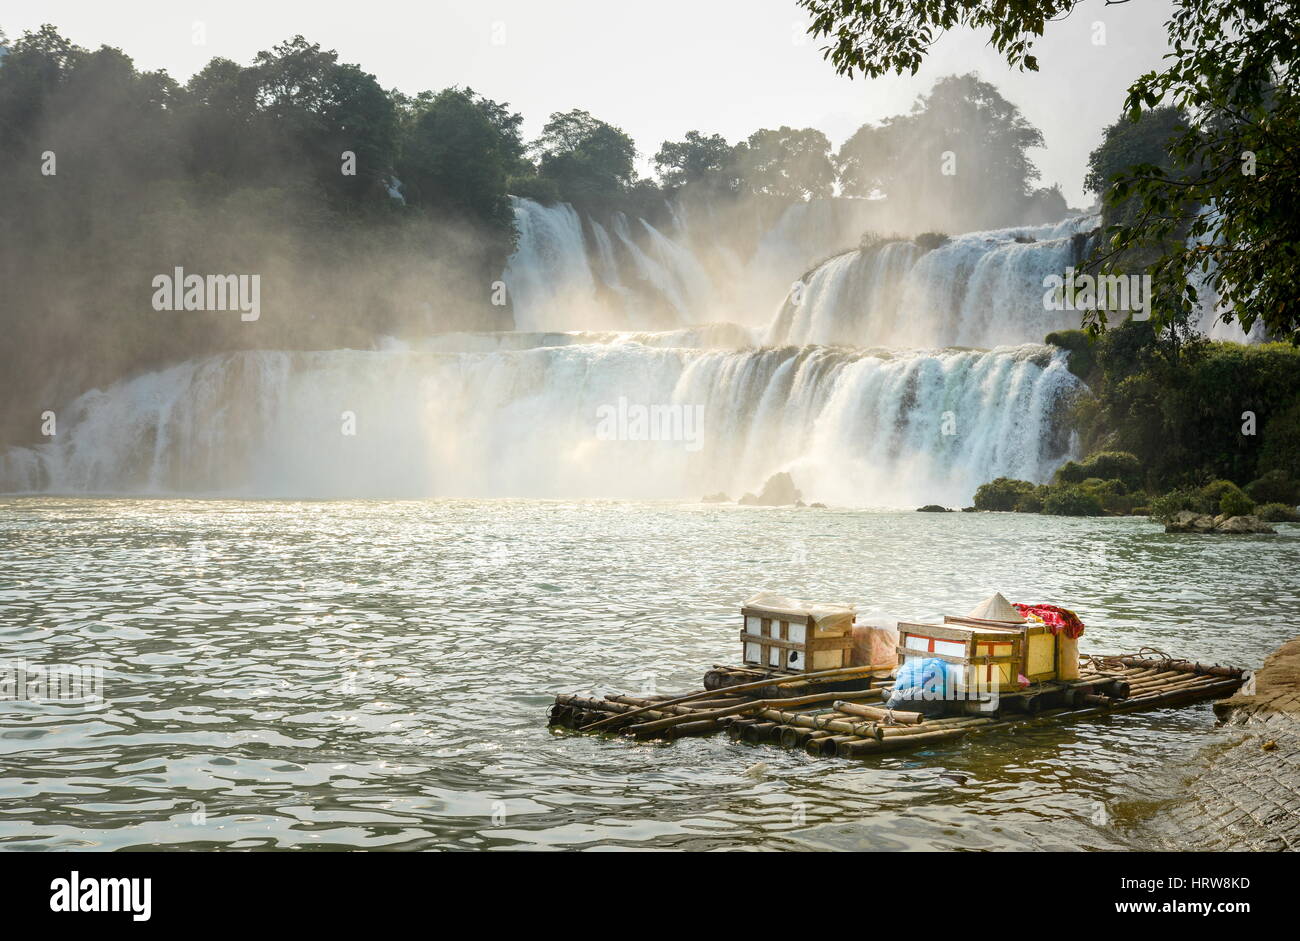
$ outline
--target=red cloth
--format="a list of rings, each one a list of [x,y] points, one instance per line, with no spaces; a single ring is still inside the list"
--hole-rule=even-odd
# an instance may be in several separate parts
[[[1013,603],[1014,607],[1024,616],[1034,615],[1042,619],[1045,624],[1052,630],[1053,634],[1060,634],[1063,630],[1068,638],[1076,639],[1084,633],[1086,627],[1074,612],[1064,608],[1048,604],[1032,605]]]

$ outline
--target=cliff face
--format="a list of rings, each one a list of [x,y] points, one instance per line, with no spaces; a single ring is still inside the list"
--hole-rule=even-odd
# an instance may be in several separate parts
[[[1300,637],[1278,648],[1237,694],[1214,705],[1216,713],[1233,735],[1232,743],[1207,753],[1205,769],[1188,783],[1187,796],[1164,810],[1156,822],[1160,832],[1172,837],[1181,848],[1227,851],[1300,851]]]

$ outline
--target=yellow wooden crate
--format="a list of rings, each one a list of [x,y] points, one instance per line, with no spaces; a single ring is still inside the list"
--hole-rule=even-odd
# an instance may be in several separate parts
[[[949,625],[900,622],[899,627],[899,648],[900,666],[908,657],[935,658],[960,666],[958,682],[964,690],[1007,691],[1017,688],[1016,673],[1020,658],[1020,637],[1002,632],[985,632],[973,628]]]
[[[1059,650],[1058,637],[1045,624],[1028,622],[1022,625],[1008,624],[995,624],[977,619],[954,616],[944,616],[945,625],[964,626],[986,631],[991,630],[1014,634],[1022,639],[1022,661],[1019,665],[1019,672],[1032,683],[1050,682],[1058,679],[1059,667]]]
[[[742,608],[744,623],[741,633],[743,661],[747,664],[763,666],[771,670],[795,673],[832,669],[850,666],[853,644],[851,611],[846,623],[819,627],[813,615],[785,609],[748,605]]]

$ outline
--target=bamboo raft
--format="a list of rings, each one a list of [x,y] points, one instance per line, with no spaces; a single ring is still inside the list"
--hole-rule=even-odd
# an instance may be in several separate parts
[[[725,731],[732,740],[802,749],[815,756],[860,757],[950,743],[972,736],[1012,727],[1064,722],[1114,713],[1167,707],[1230,696],[1247,678],[1243,669],[1175,659],[1147,648],[1135,655],[1083,655],[1078,681],[1041,683],[1018,693],[1002,694],[992,712],[929,718],[918,713],[888,710],[874,703],[886,697],[893,684],[891,671],[877,667],[850,667],[799,675],[761,668],[716,666],[705,675],[703,690],[679,697],[612,695],[602,698],[560,693],[550,711],[550,726],[585,731],[613,733],[642,740],[666,740]]]

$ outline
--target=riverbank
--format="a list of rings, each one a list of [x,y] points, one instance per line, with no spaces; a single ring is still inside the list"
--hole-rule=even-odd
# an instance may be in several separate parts
[[[1216,747],[1206,757],[1208,766],[1187,784],[1187,796],[1158,816],[1159,829],[1172,829],[1180,846],[1186,849],[1228,851],[1300,851],[1300,637],[1281,645],[1237,694],[1215,705],[1215,712],[1234,737],[1230,745]]]

